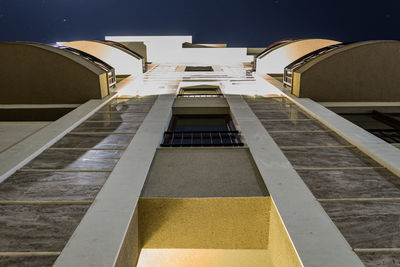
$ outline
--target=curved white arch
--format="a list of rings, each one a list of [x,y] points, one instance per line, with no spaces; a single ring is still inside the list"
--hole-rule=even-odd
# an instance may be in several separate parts
[[[331,40],[323,39],[306,39],[302,40],[291,42],[276,49],[261,58],[256,60],[256,65],[257,67],[256,72],[261,75],[269,73],[274,74],[283,73],[285,67],[294,61],[303,56],[311,52],[321,48],[327,46],[340,43],[340,42]]]
[[[70,42],[62,42],[59,44],[66,46],[74,48],[82,51],[92,55],[100,59],[113,67],[115,70],[116,75],[132,75],[136,76],[142,73],[142,60],[135,57],[117,48],[107,44],[99,42],[93,41],[74,41]]]

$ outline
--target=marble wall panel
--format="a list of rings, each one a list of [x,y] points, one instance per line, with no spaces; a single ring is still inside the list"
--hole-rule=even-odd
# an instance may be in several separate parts
[[[256,111],[254,112],[258,119],[263,120],[284,120],[291,119],[289,120],[306,119],[310,119],[307,115],[300,111],[296,109],[289,110],[291,111],[286,110],[278,111],[280,110],[262,111]]]
[[[267,131],[320,131],[327,130],[327,128],[326,128],[320,124],[312,120],[299,120],[277,121],[262,121],[261,119],[261,122]]]
[[[90,121],[140,121],[140,122],[144,120],[147,115],[147,113],[113,113],[101,112],[97,112],[87,120]]]
[[[383,198],[400,197],[400,178],[394,175],[386,169],[368,169],[360,170],[354,169],[356,170],[297,170],[298,173],[310,189],[316,198],[334,199],[337,198]]]
[[[59,169],[82,170],[108,170],[113,168],[118,161],[118,160],[122,155],[123,151],[119,150],[46,150],[34,159],[26,164],[22,169]]]
[[[61,251],[84,215],[89,206],[87,205],[0,205],[0,240],[0,252],[57,252]]]
[[[108,177],[110,173],[104,172],[17,172],[0,184],[0,201],[92,201],[95,197]]]
[[[365,265],[367,267],[396,267],[400,266],[400,252],[373,252],[369,253],[357,253],[357,254]]]
[[[353,148],[326,148],[282,148],[281,150],[289,160],[295,168],[322,168],[365,167],[378,167],[381,166],[370,158],[363,154],[357,149]]]
[[[73,130],[73,132],[114,132],[118,133],[125,132],[131,132],[135,133],[137,131],[141,124],[140,122],[84,122]]]
[[[7,256],[0,256],[0,266],[9,267],[49,267],[53,266],[54,263],[58,256],[11,256],[13,257]]]
[[[276,143],[280,146],[332,146],[351,145],[341,138],[337,137],[334,133],[326,132],[316,132],[312,133],[308,132],[271,132],[269,133]]]
[[[128,146],[134,135],[135,134],[98,134],[86,135],[68,134],[59,141],[57,142],[51,147],[58,148],[101,148],[114,149],[112,148],[118,149],[125,148]]]
[[[348,202],[320,202],[325,210],[339,229],[349,243],[354,248],[400,248],[400,201],[369,201],[355,202],[352,201]]]
[[[99,111],[104,112],[125,112],[132,113],[137,112],[141,113],[145,112],[149,112],[152,106],[152,104],[130,104],[130,105],[125,102],[124,103],[114,104],[108,105],[100,109]]]

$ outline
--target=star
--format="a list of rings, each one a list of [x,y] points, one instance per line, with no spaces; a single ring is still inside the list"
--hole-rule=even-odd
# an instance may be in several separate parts
[[[64,17],[63,22],[67,22],[67,19],[65,18]]]

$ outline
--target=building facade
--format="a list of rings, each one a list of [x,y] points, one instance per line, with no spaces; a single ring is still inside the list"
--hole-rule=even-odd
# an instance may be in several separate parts
[[[384,64],[384,57],[400,58],[399,42],[382,42],[383,48],[375,43],[360,52],[362,45],[350,44],[355,53],[339,53],[340,42],[325,40],[289,40],[267,49],[254,58],[246,48],[230,48],[220,44],[192,45],[190,36],[170,37],[122,36],[105,38],[110,42],[74,42],[74,49],[83,49],[108,65],[109,45],[122,50],[146,47],[145,53],[130,55],[132,73],[122,72],[124,55],[119,50],[121,69],[114,63],[116,85],[110,88],[110,77],[94,79],[90,90],[103,92],[100,97],[94,93],[81,100],[84,87],[78,89],[77,98],[51,106],[52,98],[42,103],[33,96],[21,103],[15,96],[0,106],[15,121],[27,120],[27,113],[36,114],[30,124],[57,109],[71,108],[55,117],[42,128],[31,129],[28,136],[13,140],[0,154],[1,165],[0,202],[0,266],[327,266],[400,266],[400,151],[396,146],[399,131],[400,91],[393,89],[399,82],[398,78],[387,78],[391,99],[369,90],[357,100],[354,81],[364,79],[355,58],[366,51],[374,54],[376,64]],[[321,73],[346,60],[336,55],[347,54],[351,76],[320,77]],[[328,101],[318,99],[325,88],[331,88]],[[3,125],[5,136],[11,138],[15,131]],[[335,89],[335,81],[342,85],[347,83],[347,90]],[[54,94],[75,96],[66,89]],[[322,53],[320,49],[332,45],[336,48]],[[383,54],[389,48],[397,53]],[[319,65],[320,56],[328,58]],[[289,70],[277,66],[292,66]],[[27,85],[23,91],[30,93]]]

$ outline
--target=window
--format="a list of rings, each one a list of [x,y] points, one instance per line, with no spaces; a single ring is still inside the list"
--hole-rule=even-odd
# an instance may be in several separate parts
[[[231,118],[229,115],[174,115],[171,121],[168,131],[164,133],[164,140],[161,146],[170,147],[183,147],[206,146],[244,146],[240,139],[240,134],[235,128]]]
[[[378,137],[389,143],[400,143],[400,113],[383,113],[378,111],[374,111],[371,113],[351,113],[343,114],[345,113],[338,114],[346,119],[366,130]]]
[[[218,86],[191,86],[189,87],[184,87],[180,88],[180,90],[178,96],[183,97],[216,97],[223,96]]]
[[[213,71],[213,68],[210,66],[186,66],[185,71],[188,72],[200,72],[209,71]]]

